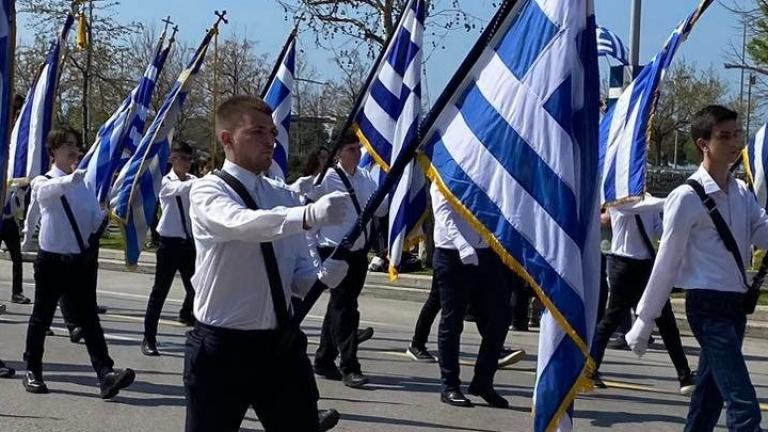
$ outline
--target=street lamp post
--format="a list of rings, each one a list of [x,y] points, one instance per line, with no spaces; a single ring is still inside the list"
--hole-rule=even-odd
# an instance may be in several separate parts
[[[632,0],[632,4],[630,28],[630,61],[632,77],[634,78],[639,65],[640,34],[641,26],[641,0]]]

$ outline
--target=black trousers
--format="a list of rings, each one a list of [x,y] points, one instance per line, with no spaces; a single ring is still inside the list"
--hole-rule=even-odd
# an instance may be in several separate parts
[[[307,355],[307,340],[303,333],[294,341],[294,345],[278,356],[276,352],[278,336],[276,331],[244,331],[216,328],[198,323],[187,335],[184,375],[187,407],[186,432],[237,432],[249,407],[253,407],[265,432],[315,432],[319,431],[317,404],[319,396],[311,365]]]
[[[46,332],[51,324],[59,298],[63,296],[67,310],[74,320],[83,330],[83,335],[93,368],[100,379],[107,373],[111,371],[114,363],[109,355],[103,331],[96,310],[96,291],[93,286],[96,276],[97,266],[93,257],[86,258],[82,255],[66,256],[40,251],[34,264],[35,290],[35,300],[29,323],[24,358],[27,363],[27,369],[33,372],[42,373],[42,362]]]
[[[345,374],[362,372],[357,356],[357,331],[359,326],[360,316],[358,308],[358,299],[364,284],[367,271],[367,252],[363,250],[351,254],[347,261],[349,268],[347,275],[337,287],[330,290],[330,296],[322,326],[320,343],[315,356],[315,364],[322,365],[328,365],[334,363],[336,357],[340,356],[339,369]],[[319,248],[318,252],[324,260],[333,252],[333,248]]]
[[[155,341],[157,333],[158,325],[164,303],[167,297],[177,270],[180,273],[185,291],[185,298],[178,316],[184,318],[191,318],[194,299],[194,291],[191,280],[195,270],[195,250],[193,242],[178,238],[160,237],[159,247],[156,252],[156,270],[154,284],[149,297],[144,322],[144,337],[151,341]]]
[[[22,282],[23,280],[23,268],[20,241],[20,237],[19,228],[14,218],[7,218],[0,221],[0,241],[4,242],[12,260],[12,294],[22,294],[23,290]]]
[[[608,341],[612,333],[617,329],[631,309],[637,305],[644,291],[653,267],[653,260],[638,260],[614,255],[608,257],[610,292],[607,309],[596,330],[591,352],[598,369],[602,361]],[[682,344],[670,302],[667,301],[659,318],[655,321],[670,357],[680,378],[684,377],[691,373]]]
[[[442,311],[438,334],[438,347],[443,391],[458,389],[460,385],[459,372],[459,360],[460,340],[463,329],[464,317],[468,304],[472,304],[473,310],[476,314],[476,324],[482,340],[475,365],[473,383],[481,387],[492,386],[494,376],[498,366],[498,358],[508,331],[511,316],[510,307],[510,290],[498,256],[489,249],[478,250],[479,266],[463,265],[456,250],[436,248],[433,259],[434,276],[438,282]]]
[[[440,296],[440,292],[436,277],[433,277],[430,291],[427,299],[423,305],[418,317],[414,331],[414,335],[410,346],[424,348],[428,340],[431,328],[441,308]]]

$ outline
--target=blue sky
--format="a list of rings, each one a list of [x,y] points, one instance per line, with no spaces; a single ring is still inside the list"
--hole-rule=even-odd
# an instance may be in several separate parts
[[[276,56],[293,23],[286,21],[283,11],[274,0],[123,0],[117,8],[119,19],[161,25],[160,21],[169,14],[181,27],[179,38],[196,43],[213,20],[213,9],[227,9],[231,24],[222,27],[222,34],[237,32],[259,42],[256,50],[270,54],[272,59]],[[741,45],[741,29],[738,19],[717,2],[710,8],[678,55],[701,68],[712,66],[728,81],[733,92],[738,84],[738,72],[723,70],[722,65],[731,44]],[[643,16],[641,40],[641,62],[649,60],[662,45],[676,24],[694,9],[699,0],[643,0]],[[440,49],[431,56],[426,66],[429,96],[434,100],[478,35],[454,30],[444,41],[445,49]],[[614,31],[628,43],[631,0],[595,0],[597,23]],[[316,67],[322,78],[332,79],[337,72],[330,60],[332,53],[314,48],[314,38],[308,34],[299,42],[306,60]],[[463,0],[462,4],[470,14],[487,21],[493,15],[495,0]],[[23,16],[21,22],[20,37],[24,38]],[[732,0],[721,0],[730,4]]]

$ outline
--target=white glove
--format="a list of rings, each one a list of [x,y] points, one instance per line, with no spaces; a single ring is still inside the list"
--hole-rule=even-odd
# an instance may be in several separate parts
[[[345,215],[349,212],[349,208],[352,204],[349,194],[345,192],[335,191],[320,198],[314,203],[305,207],[305,222],[308,227],[314,228],[319,226],[332,225],[337,225],[343,222]]]
[[[309,193],[312,189],[314,184],[314,176],[306,176],[298,178],[294,183],[290,185],[290,189],[300,194],[305,195]]]
[[[25,238],[21,244],[20,247],[22,252],[33,252],[34,250],[31,239]]]
[[[328,258],[322,263],[320,272],[318,278],[323,284],[332,289],[337,287],[342,281],[346,277],[349,267],[346,261]]]
[[[71,177],[70,182],[73,183],[78,182],[82,182],[86,174],[86,170],[84,169],[78,169],[73,172],[70,176]]]
[[[648,346],[648,342],[654,327],[653,323],[646,323],[639,317],[637,317],[630,330],[630,331],[625,334],[625,340],[635,354],[641,357],[645,354]]]
[[[459,255],[462,263],[466,265],[471,265],[475,266],[479,265],[479,261],[478,256],[475,249],[467,244],[459,250]]]

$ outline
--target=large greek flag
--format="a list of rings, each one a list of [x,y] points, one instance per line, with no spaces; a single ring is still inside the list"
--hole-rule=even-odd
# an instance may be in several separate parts
[[[271,78],[268,82],[264,94],[264,101],[269,105],[273,112],[272,117],[278,131],[273,157],[273,166],[270,170],[270,175],[285,179],[287,175],[290,125],[292,118],[291,112],[294,83],[296,36],[296,30],[289,37],[278,59]]]
[[[534,431],[572,430],[573,399],[580,388],[589,384],[583,375],[594,367],[589,351],[595,323],[599,276],[598,178],[597,173],[598,145],[599,89],[593,0],[522,0],[505,2],[425,122],[424,153],[419,159],[453,207],[466,218],[500,256],[503,262],[532,285],[548,311],[542,318],[534,399]]]
[[[168,163],[177,117],[186,99],[191,86],[203,63],[210,41],[217,29],[213,27],[206,35],[188,66],[180,75],[166,97],[157,115],[151,124],[134,154],[120,171],[113,187],[110,205],[114,216],[122,225],[126,247],[126,265],[136,266],[145,239],[149,224],[154,218],[162,177]]]
[[[49,159],[46,147],[46,139],[51,129],[60,65],[61,50],[66,43],[67,37],[74,21],[74,17],[70,14],[66,19],[58,38],[52,42],[48,55],[27,95],[19,117],[14,126],[10,141],[8,170],[7,175],[9,179],[26,178],[30,179],[39,175],[48,170],[49,166]]]
[[[677,27],[667,41],[662,49],[625,90],[616,102],[609,109],[600,123],[600,142],[601,202],[610,203],[643,196],[645,192],[646,167],[647,161],[648,133],[660,85],[669,66],[680,45],[684,42],[700,16],[714,0],[703,0],[694,12]]]
[[[110,197],[111,186],[114,175],[120,170],[137,148],[143,136],[152,96],[157,79],[164,65],[174,41],[173,38],[166,40],[165,30],[161,35],[153,58],[139,82],[113,115],[100,128],[94,143],[80,163],[79,168],[86,169],[85,183],[97,196],[101,203],[107,203]]]
[[[628,51],[619,37],[608,29],[597,26],[597,48],[598,56],[609,56],[626,65],[629,63],[627,57]]]
[[[376,69],[356,114],[353,127],[369,155],[385,173],[389,171],[390,165],[405,147],[411,147],[418,138],[417,133],[420,117],[422,52],[425,12],[425,0],[411,0],[404,12],[379,64],[374,66]],[[390,261],[389,274],[392,279],[396,278],[403,251],[419,239],[421,232],[421,223],[427,211],[427,199],[426,180],[421,168],[413,161],[405,170],[400,180],[390,193],[388,246]]]
[[[761,127],[755,135],[749,142],[743,154],[745,172],[761,207],[768,210],[768,147],[766,131],[768,124]]]
[[[6,178],[8,158],[8,143],[13,113],[13,105],[14,83],[13,79],[15,44],[15,0],[0,0],[0,48],[2,52],[0,56],[0,203],[5,203],[7,184]]]

